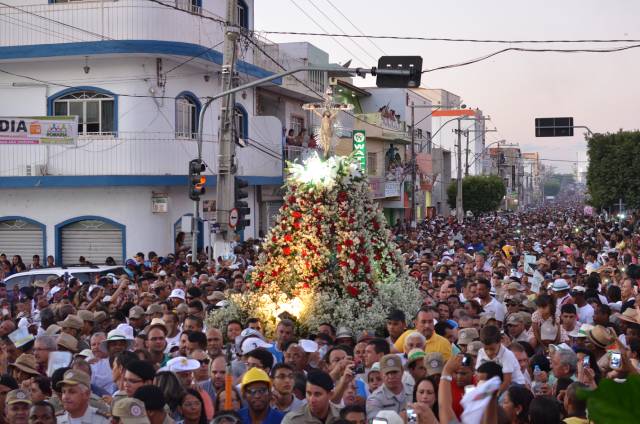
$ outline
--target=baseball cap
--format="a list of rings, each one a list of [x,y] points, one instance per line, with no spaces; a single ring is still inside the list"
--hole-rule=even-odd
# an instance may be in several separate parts
[[[525,323],[523,317],[519,314],[517,313],[513,313],[515,314],[510,314],[508,318],[507,319],[506,325],[511,325],[521,324]]]
[[[128,315],[130,319],[139,319],[144,317],[145,316],[145,312],[143,308],[139,306],[136,305],[131,308]]]
[[[240,351],[243,355],[255,349],[259,348],[263,348],[268,349],[272,347],[272,344],[270,344],[258,337],[249,337],[242,342]]]
[[[442,353],[438,352],[429,352],[426,356],[424,361],[427,369],[427,375],[441,374],[445,363]]]
[[[25,390],[21,389],[17,389],[11,391],[7,393],[5,401],[6,405],[10,405],[18,403],[24,403],[31,404],[30,394]]]
[[[388,314],[386,318],[389,321],[396,321],[405,322],[406,320],[406,316],[404,312],[402,310],[398,309],[392,309]]]
[[[418,348],[414,348],[408,353],[407,358],[407,363],[410,364],[426,356],[426,354],[423,350]]]
[[[113,406],[111,411],[111,415],[118,418],[124,424],[150,424],[148,417],[147,417],[145,404],[141,400],[134,398],[126,397],[116,401]]]
[[[383,375],[393,371],[402,372],[402,364],[401,360],[399,356],[395,354],[387,354],[382,357],[380,361],[380,365],[381,371]]]
[[[458,331],[458,338],[457,345],[468,345],[475,340],[479,338],[479,334],[476,328],[465,328]]]
[[[90,389],[91,385],[91,379],[89,375],[83,371],[74,369],[70,369],[64,373],[63,378],[57,385],[59,389],[64,385],[83,385]]]

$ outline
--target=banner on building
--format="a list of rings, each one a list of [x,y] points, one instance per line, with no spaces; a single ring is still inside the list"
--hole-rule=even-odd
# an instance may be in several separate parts
[[[57,116],[55,117],[0,117],[0,144],[32,145],[43,144],[74,144],[78,136],[78,116]]]
[[[365,174],[367,169],[366,162],[367,158],[366,145],[366,136],[364,130],[353,130],[353,134],[352,138],[353,140],[353,145],[354,157],[360,164],[361,169]]]

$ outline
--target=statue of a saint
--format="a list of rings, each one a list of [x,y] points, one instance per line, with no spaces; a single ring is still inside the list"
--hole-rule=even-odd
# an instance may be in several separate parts
[[[331,141],[334,135],[333,127],[334,121],[339,109],[334,109],[333,111],[326,109],[321,113],[316,110],[315,105],[311,105],[310,110],[319,117],[321,118],[320,133],[320,145],[322,146],[325,158],[328,158],[331,145]]]

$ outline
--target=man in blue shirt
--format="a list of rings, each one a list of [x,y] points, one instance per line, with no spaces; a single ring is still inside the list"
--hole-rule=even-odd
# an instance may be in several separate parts
[[[271,396],[271,380],[265,371],[254,366],[246,372],[242,378],[241,383],[241,389],[243,398],[248,406],[238,411],[243,424],[280,424],[285,415],[270,406]]]

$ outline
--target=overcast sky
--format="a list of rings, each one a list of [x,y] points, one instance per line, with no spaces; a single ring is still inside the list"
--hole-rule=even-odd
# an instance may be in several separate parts
[[[577,152],[581,161],[586,159],[586,145],[582,131],[578,130],[573,138],[534,138],[534,117],[573,116],[575,125],[586,125],[596,132],[638,129],[639,116],[634,100],[640,99],[640,48],[616,53],[593,53],[573,54],[508,52],[477,64],[423,74],[422,85],[431,88],[442,88],[460,95],[469,107],[478,107],[491,117],[498,132],[487,134],[487,143],[500,139],[520,144],[523,151],[538,151],[543,158],[575,161]],[[640,1],[632,0],[487,0],[483,1],[379,0],[255,0],[255,30],[358,33],[356,29],[332,7],[331,2],[365,34],[486,39],[640,39]],[[374,40],[376,44],[389,55],[422,55],[425,69],[462,62],[510,46],[501,44],[452,43],[428,41]],[[352,66],[376,65],[368,53],[376,59],[383,53],[366,39],[356,39],[357,45],[345,38],[337,38],[350,52],[329,37],[282,35],[266,35],[272,41],[309,41],[329,53],[332,63],[353,59]],[[525,45],[525,47],[582,48],[604,48],[638,43]],[[571,170],[572,163],[544,162],[566,171]],[[325,29],[320,28],[299,10],[296,3]],[[322,15],[313,5],[321,9],[331,20]],[[359,85],[373,84],[364,80]]]

